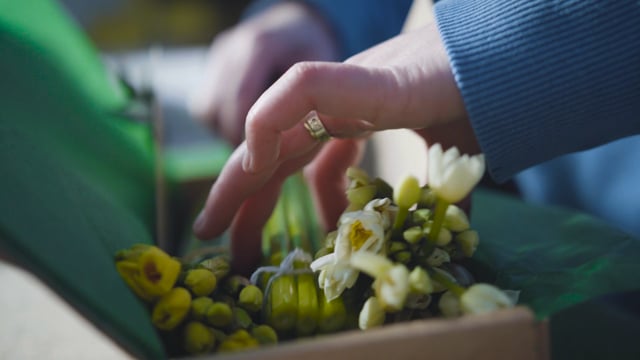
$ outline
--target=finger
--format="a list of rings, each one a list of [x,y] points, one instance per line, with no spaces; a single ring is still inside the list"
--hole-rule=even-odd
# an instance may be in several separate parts
[[[202,239],[212,238],[219,235],[225,230],[244,201],[251,197],[265,185],[274,175],[279,168],[289,166],[287,160],[293,160],[303,157],[304,164],[299,165],[299,169],[311,159],[304,157],[315,149],[320,149],[320,142],[298,141],[300,134],[294,129],[285,133],[285,138],[289,144],[300,144],[294,148],[295,152],[283,153],[283,159],[259,172],[253,173],[246,173],[242,168],[243,159],[246,155],[246,143],[242,143],[233,153],[212,187],[204,207],[193,227],[194,234]]]
[[[236,214],[230,229],[231,241],[231,250],[234,269],[243,272],[247,270],[254,269],[261,259],[261,250],[262,230],[271,215],[280,195],[282,185],[289,176],[299,170],[310,161],[317,153],[319,147],[304,155],[290,161],[284,162],[270,180],[256,193],[245,201]]]
[[[345,194],[348,183],[345,175],[347,168],[361,161],[364,150],[364,139],[336,139],[325,145],[313,162],[304,169],[305,177],[309,183],[317,213],[319,214],[321,224],[326,231],[334,230],[340,216],[348,204]]]
[[[314,62],[312,63],[298,63],[291,68],[263,94],[249,111],[245,128],[248,151],[247,171],[258,171],[278,160],[282,132],[295,126],[302,126],[301,121],[308,112],[315,109],[321,114],[325,114],[334,118],[357,119],[364,119],[368,121],[359,124],[365,127],[358,132],[400,127],[405,127],[401,119],[389,117],[385,114],[393,113],[388,104],[402,107],[403,103],[398,97],[400,92],[392,72],[384,69],[371,69],[348,64]],[[340,130],[340,123],[334,122],[329,130],[335,132]],[[402,115],[402,111],[395,111],[396,114]]]

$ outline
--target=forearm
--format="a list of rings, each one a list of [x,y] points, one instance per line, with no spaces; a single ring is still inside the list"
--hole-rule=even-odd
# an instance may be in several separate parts
[[[489,170],[496,180],[503,181],[521,170],[563,154],[594,147],[619,138],[640,133],[640,4],[635,1],[606,2],[602,1],[559,2],[555,1],[471,0],[442,0],[436,6],[436,19],[445,44],[456,80],[480,145],[487,158]]]

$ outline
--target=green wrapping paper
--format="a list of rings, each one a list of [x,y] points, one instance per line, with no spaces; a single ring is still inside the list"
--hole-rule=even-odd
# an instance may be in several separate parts
[[[120,279],[113,263],[114,253],[135,243],[153,243],[155,223],[153,144],[148,125],[118,116],[129,100],[120,87],[109,78],[94,48],[54,3],[44,0],[0,1],[0,64],[3,74],[0,89],[0,252],[17,261],[42,279],[102,331],[138,358],[166,358],[160,339],[150,323],[149,312]],[[551,318],[552,352],[555,358],[638,358],[640,346],[628,334],[638,334],[638,316],[627,306],[620,305],[629,297],[603,298],[599,296],[640,288],[636,275],[640,272],[640,242],[590,217],[567,210],[534,206],[490,191],[477,191],[473,198],[472,224],[482,239],[471,268],[480,279],[497,282],[501,288],[521,291],[520,303],[530,306],[540,319]]]

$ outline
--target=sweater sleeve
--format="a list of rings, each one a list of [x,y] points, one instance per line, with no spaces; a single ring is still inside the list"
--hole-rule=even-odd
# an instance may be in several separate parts
[[[333,32],[338,43],[342,59],[345,59],[378,43],[397,35],[401,30],[413,0],[378,0],[374,1],[366,0],[297,0],[310,6],[324,18]],[[247,13],[252,14],[256,13],[267,7],[285,0],[258,0],[249,7]]]
[[[489,171],[497,181],[504,181],[523,169],[567,153],[587,149],[621,138],[640,133],[640,1],[557,0],[531,0],[525,1],[503,0],[442,0],[435,7],[436,19],[452,65],[453,72],[479,143],[486,156]]]

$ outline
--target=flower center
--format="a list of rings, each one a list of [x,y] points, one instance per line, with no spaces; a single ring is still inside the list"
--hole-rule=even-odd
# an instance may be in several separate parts
[[[353,249],[358,251],[372,234],[372,230],[367,230],[359,220],[355,220],[350,229],[349,236],[350,241]]]
[[[162,276],[162,272],[158,271],[156,264],[152,261],[150,261],[145,263],[143,268],[145,276],[150,282],[155,283],[161,280]]]

